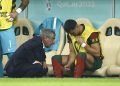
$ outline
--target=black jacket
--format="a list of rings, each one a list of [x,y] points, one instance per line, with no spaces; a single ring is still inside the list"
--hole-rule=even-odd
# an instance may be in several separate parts
[[[40,61],[41,62],[45,61],[46,56],[45,53],[44,49],[43,48],[43,44],[41,39],[40,36],[34,36],[34,37],[21,45],[15,52],[12,57],[13,58],[9,60],[5,68],[6,69],[8,67],[12,66],[16,67],[22,65],[20,66],[27,64],[31,64],[36,60]]]

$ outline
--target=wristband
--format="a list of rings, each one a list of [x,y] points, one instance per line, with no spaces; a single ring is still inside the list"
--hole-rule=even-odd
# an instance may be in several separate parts
[[[23,11],[21,10],[23,9],[19,8],[15,11],[19,14]]]
[[[81,46],[82,47],[84,48],[86,45],[86,43],[82,43]]]

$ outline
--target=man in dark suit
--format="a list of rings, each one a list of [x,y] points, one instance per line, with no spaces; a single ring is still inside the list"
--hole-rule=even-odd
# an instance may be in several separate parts
[[[40,31],[42,32],[41,33],[40,36],[35,36],[31,39],[21,45],[16,51],[13,55],[13,58],[9,60],[7,64],[6,65],[5,69],[8,76],[9,77],[39,77],[43,76],[47,74],[48,70],[45,59],[46,57],[45,52],[43,48],[45,45],[45,47],[49,47],[54,43],[55,35],[54,31],[53,31],[49,29],[44,29]]]

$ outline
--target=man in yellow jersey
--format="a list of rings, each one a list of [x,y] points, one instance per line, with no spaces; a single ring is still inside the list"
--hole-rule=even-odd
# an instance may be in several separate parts
[[[16,1],[17,0],[0,0],[0,77],[3,77],[3,72],[2,59],[2,55],[4,54],[8,55],[9,59],[10,59],[10,58],[16,49],[16,43],[14,31],[13,22],[16,17],[25,9],[29,2],[29,0],[21,0],[21,3],[19,7],[15,10],[16,4],[15,5]]]
[[[61,77],[63,76],[63,72],[64,70],[67,71],[72,71],[74,77],[77,78],[82,76],[85,70],[95,71],[97,69],[101,67],[102,63],[102,59],[103,59],[100,46],[99,39],[99,32],[96,32],[95,29],[89,26],[82,24],[78,24],[80,23],[74,20],[70,19],[66,21],[64,25],[64,30],[67,32],[68,36],[67,35],[68,39],[70,51],[70,54],[68,56],[60,55],[56,55],[52,57],[52,62],[54,73],[56,77]]]

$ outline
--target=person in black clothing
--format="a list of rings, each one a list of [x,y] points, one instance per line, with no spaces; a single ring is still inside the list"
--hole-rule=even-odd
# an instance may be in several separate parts
[[[13,55],[13,58],[9,60],[5,67],[6,72],[9,78],[10,77],[38,77],[45,76],[47,74],[48,70],[45,59],[46,57],[45,52],[43,48],[44,46],[46,47],[50,47],[54,42],[55,36],[55,32],[50,29],[43,29],[41,32],[40,36],[35,36],[31,39],[24,43],[17,49]]]

